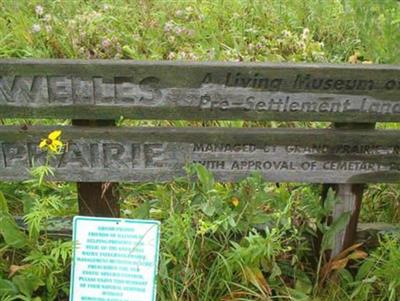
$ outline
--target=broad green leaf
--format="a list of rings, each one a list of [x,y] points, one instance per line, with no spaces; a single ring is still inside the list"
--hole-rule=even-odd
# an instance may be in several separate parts
[[[341,278],[342,278],[345,283],[353,283],[354,281],[353,275],[346,269],[341,269],[340,271],[339,269],[339,274]]]
[[[329,213],[333,209],[336,202],[337,202],[337,198],[335,192],[332,188],[329,188],[326,198],[324,202],[324,206],[325,210],[329,211]]]
[[[312,291],[313,286],[311,281],[307,275],[303,272],[300,272],[295,283],[295,289],[297,292],[301,292],[307,295],[311,293]]]
[[[0,279],[0,297],[9,296],[13,296],[17,294],[18,294],[18,290],[15,285],[11,281],[3,279]]]
[[[201,209],[203,212],[205,214],[210,217],[213,216],[216,210],[216,207],[209,201],[207,201],[207,202],[201,205]]]
[[[12,280],[14,283],[18,288],[20,292],[26,296],[31,297],[32,295],[39,287],[44,285],[44,283],[38,276],[32,275],[18,275],[12,278]]]
[[[271,219],[271,215],[263,213],[260,213],[251,217],[251,222],[255,224],[267,224],[269,223]]]
[[[7,203],[5,198],[2,192],[0,192],[0,214],[8,214],[9,212]]]
[[[206,192],[211,190],[212,189],[214,185],[214,181],[213,176],[203,165],[197,163],[196,168],[197,175],[202,186],[204,191]]]
[[[367,260],[363,262],[359,268],[355,277],[356,280],[360,281],[366,279],[369,275],[373,275],[374,263],[375,262]]]
[[[275,279],[274,278],[281,275],[282,273],[282,271],[276,262],[273,262],[272,265],[272,270],[271,274],[269,278],[271,279]]]
[[[150,214],[150,208],[151,210],[150,202],[148,201],[146,201],[137,208],[133,211],[133,215],[135,218],[142,219],[148,219]]]
[[[233,228],[234,228],[238,225],[237,224],[233,217],[231,216],[229,216],[228,221],[229,225]]]
[[[322,244],[321,243],[322,250],[326,250],[331,248],[333,244],[333,240],[335,235],[337,234],[346,227],[350,218],[351,214],[350,212],[345,212],[338,217],[332,224],[324,235],[323,237]]]
[[[289,292],[291,299],[289,300],[300,301],[310,301],[312,300],[308,295],[302,291],[295,289],[293,289],[288,287],[285,289]]]
[[[24,234],[18,227],[14,220],[10,216],[6,215],[3,214],[0,218],[0,233],[3,237],[6,244],[12,247],[17,248],[23,248],[27,243],[27,238]]]

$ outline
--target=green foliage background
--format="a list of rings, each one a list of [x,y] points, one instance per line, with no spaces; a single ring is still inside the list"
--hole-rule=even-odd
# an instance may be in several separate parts
[[[323,220],[335,200],[320,204],[320,185],[280,184],[265,183],[256,175],[238,184],[217,184],[210,173],[200,166],[190,166],[187,177],[165,184],[125,184],[121,188],[123,216],[131,218],[156,218],[162,221],[162,244],[158,291],[158,299],[167,301],[290,300],[398,300],[400,296],[400,238],[396,232],[383,235],[377,248],[364,249],[369,255],[365,260],[353,254],[357,260],[350,260],[348,266],[331,272],[328,281],[321,279],[321,269],[326,262],[324,257],[317,257],[316,237],[321,236],[327,247],[333,233],[343,225],[327,225]],[[400,64],[400,2],[395,0],[255,0],[165,1],[161,0],[123,1],[56,1],[0,0],[0,58],[53,58],[215,61],[369,63]],[[26,183],[0,183],[0,300],[65,300],[69,286],[68,279],[71,244],[68,237],[60,240],[60,232],[53,238],[48,231],[53,217],[71,216],[77,213],[75,185],[65,183],[41,183],[35,180]],[[363,222],[399,223],[400,215],[399,185],[370,185],[366,191],[361,216]],[[247,126],[303,126],[324,127],[328,124],[279,123],[269,122],[235,122],[190,123],[190,125]],[[121,125],[165,125],[186,126],[187,122],[122,121]],[[3,124],[22,123],[47,123],[68,124],[69,120],[2,120]],[[23,232],[12,216],[23,216],[28,228]],[[397,123],[377,126],[397,128]]]

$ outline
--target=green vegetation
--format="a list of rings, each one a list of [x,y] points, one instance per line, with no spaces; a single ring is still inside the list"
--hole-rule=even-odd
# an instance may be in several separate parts
[[[270,61],[347,62],[355,53],[359,60],[377,63],[398,63],[400,55],[398,44],[400,37],[399,4],[394,0],[294,0],[170,1],[165,0],[153,1],[148,0],[126,1],[24,1],[2,0],[0,4],[2,8],[0,22],[0,57],[71,58],[111,58],[160,60],[165,59],[238,61]]]
[[[238,184],[221,184],[214,181],[211,174],[201,166],[188,166],[187,176],[166,184],[127,184],[120,187],[123,216],[131,218],[154,218],[162,221],[162,237],[158,292],[158,299],[164,301],[305,300],[394,300],[400,299],[400,236],[394,233],[382,235],[378,247],[370,249],[357,245],[329,264],[324,256],[318,257],[318,240],[322,241],[322,248],[328,248],[333,233],[343,226],[340,222],[329,226],[323,221],[335,201],[332,195],[321,205],[319,185],[279,184],[265,183],[256,174]],[[31,1],[0,0],[0,58],[54,58],[168,60],[286,62],[379,63],[400,64],[400,2],[395,0],[263,0],[169,1],[165,0],[109,1]],[[35,179],[26,183],[0,183],[0,300],[64,300],[68,294],[71,241],[67,238],[53,237],[46,230],[51,217],[72,216],[77,213],[75,184],[40,182],[41,173],[50,171],[43,169],[35,172]],[[400,218],[399,185],[371,185],[366,192],[360,221],[398,223]],[[22,231],[11,216],[23,216],[28,230]],[[246,122],[218,122],[222,126],[253,126]],[[158,123],[126,121],[132,125],[154,125]],[[39,121],[34,122],[64,124],[70,121]],[[316,123],[312,126],[321,127],[327,124]],[[4,120],[8,124],[22,121]],[[291,122],[290,126],[304,125]],[[267,126],[280,126],[276,122]],[[186,123],[175,122],[179,126]]]

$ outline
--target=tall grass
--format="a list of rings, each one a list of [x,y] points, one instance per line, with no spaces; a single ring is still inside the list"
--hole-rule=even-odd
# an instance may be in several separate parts
[[[109,1],[28,1],[0,0],[0,57],[71,58],[115,58],[159,60],[163,59],[243,61],[313,61],[346,62],[355,53],[361,61],[371,61],[377,63],[399,63],[400,17],[398,0],[376,0],[286,0],[178,1],[123,0]]]
[[[318,185],[282,184],[278,187],[255,176],[235,185],[216,183],[204,168],[192,166],[188,171],[190,176],[165,184],[123,185],[121,189],[123,216],[133,218],[155,218],[163,221],[158,293],[161,301],[297,300],[396,300],[400,297],[398,276],[400,240],[394,235],[382,238],[379,249],[368,250],[370,257],[360,261],[364,254],[357,250],[345,257],[348,270],[336,263],[329,266],[317,254],[317,242],[323,233],[327,238],[332,229],[321,221],[329,210],[320,204]],[[280,62],[383,63],[398,64],[400,60],[400,2],[395,0],[199,0],[195,1],[139,0],[90,1],[30,0],[0,0],[0,58],[53,58],[220,61]],[[35,183],[1,183],[0,188],[8,202],[2,199],[0,237],[0,299],[8,300],[60,300],[68,293],[68,245],[50,238],[39,230],[46,227],[50,215],[76,215],[76,191],[72,184],[50,183],[39,186]],[[361,217],[363,221],[398,222],[400,217],[399,185],[372,185],[366,193]],[[276,123],[212,122],[191,125],[246,126],[280,126]],[[10,213],[24,216],[29,226],[28,233],[24,233],[10,220]],[[121,121],[120,125],[165,125],[169,123]],[[321,282],[323,271],[330,275],[329,281]],[[301,126],[323,127],[327,124],[315,123]],[[34,123],[68,122],[40,120]],[[171,125],[186,126],[182,120]],[[5,120],[5,124],[15,124],[16,120]],[[381,125],[398,128],[397,124]],[[291,122],[285,126],[300,126]]]

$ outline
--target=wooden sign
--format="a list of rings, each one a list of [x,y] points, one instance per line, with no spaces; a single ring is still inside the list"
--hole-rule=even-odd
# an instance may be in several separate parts
[[[129,301],[133,300],[150,301],[156,301],[156,280],[160,235],[160,222],[151,220],[139,220],[75,216],[73,222],[73,240],[75,244],[73,252],[71,274],[70,301]]]
[[[95,119],[116,119],[121,116],[138,119],[189,119],[194,120],[217,119],[270,120],[295,120],[351,122],[400,121],[400,66],[388,65],[271,64],[227,63],[148,62],[93,60],[88,61],[74,60],[0,60],[0,117]]]
[[[396,182],[400,180],[400,131],[381,130],[291,129],[198,128],[92,128],[66,127],[62,129],[62,139],[66,144],[65,151],[49,162],[55,169],[54,179],[62,181],[96,182],[100,181],[125,182],[167,181],[184,174],[184,166],[190,163],[200,163],[213,172],[217,180],[230,182],[240,180],[255,172],[260,173],[266,180],[278,182],[351,183],[382,182]],[[30,177],[29,168],[45,163],[46,154],[39,149],[38,142],[53,129],[46,127],[19,128],[15,127],[1,127],[0,132],[0,178],[4,180],[22,180]]]

